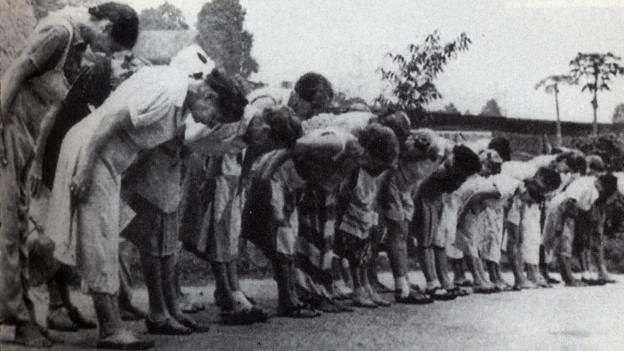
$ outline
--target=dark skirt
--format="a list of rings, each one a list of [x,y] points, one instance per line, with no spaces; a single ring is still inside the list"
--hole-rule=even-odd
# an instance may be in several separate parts
[[[247,240],[259,248],[266,257],[271,260],[281,262],[294,261],[294,249],[288,247],[295,246],[284,243],[295,243],[297,236],[297,221],[291,221],[297,217],[295,205],[296,203],[296,194],[285,194],[285,199],[280,199],[284,207],[284,215],[288,217],[293,227],[290,231],[284,232],[279,230],[279,224],[274,220],[271,208],[272,195],[271,193],[270,182],[262,180],[258,177],[254,177],[248,190],[242,214],[241,233],[241,237]]]
[[[178,212],[165,213],[151,203],[139,196],[136,196],[130,201],[130,205],[136,213],[136,215],[127,227],[120,234],[138,248],[142,252],[155,257],[163,257],[172,255],[176,252],[178,245]]]

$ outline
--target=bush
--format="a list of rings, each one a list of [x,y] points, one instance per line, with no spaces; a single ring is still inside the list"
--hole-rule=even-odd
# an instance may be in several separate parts
[[[598,136],[589,136],[572,138],[569,143],[571,147],[576,148],[587,154],[594,154],[600,156],[604,161],[606,166],[609,171],[620,171],[624,169],[624,143],[621,142],[618,135],[612,133],[610,134],[602,134]]]

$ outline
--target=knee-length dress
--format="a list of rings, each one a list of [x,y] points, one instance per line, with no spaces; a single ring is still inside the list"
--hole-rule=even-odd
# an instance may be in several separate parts
[[[133,214],[121,199],[121,179],[123,174],[136,159],[140,151],[150,149],[174,138],[183,127],[182,108],[188,89],[188,77],[183,72],[167,67],[152,66],[143,68],[119,86],[103,105],[69,131],[62,145],[46,225],[49,236],[56,242],[55,257],[61,262],[76,267],[83,280],[83,288],[90,292],[114,294],[119,288],[118,246],[120,233]],[[78,203],[71,203],[70,184],[80,162],[84,162],[84,149],[106,113],[130,113],[131,128],[116,131],[104,145],[94,164],[92,184],[86,197]]]

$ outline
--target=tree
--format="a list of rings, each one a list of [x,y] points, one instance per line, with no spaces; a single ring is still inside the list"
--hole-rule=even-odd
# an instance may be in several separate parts
[[[486,102],[486,103],[481,112],[479,115],[484,116],[494,116],[498,117],[502,116],[502,113],[500,108],[496,100],[495,99],[491,99]]]
[[[35,16],[38,20],[48,15],[48,13],[64,8],[66,6],[80,6],[89,7],[101,4],[107,0],[32,0],[32,4]]]
[[[374,100],[384,106],[393,106],[405,110],[415,110],[420,111],[424,110],[424,105],[442,97],[434,83],[439,74],[443,73],[445,66],[453,59],[457,58],[458,53],[468,50],[471,41],[466,33],[462,33],[454,40],[445,44],[441,43],[440,33],[436,30],[425,38],[424,42],[419,44],[408,44],[408,54],[394,53],[387,53],[386,57],[391,60],[391,66],[387,69],[383,67],[379,69],[382,81],[389,83],[393,100],[381,94]]]
[[[605,53],[578,53],[576,57],[570,62],[572,76],[576,82],[583,81],[584,84],[581,89],[581,92],[588,90],[593,96],[591,103],[593,110],[593,134],[598,135],[597,114],[598,104],[597,95],[599,91],[610,90],[609,85],[611,79],[619,74],[624,74],[624,67],[620,66],[621,58],[609,52]]]
[[[535,88],[536,90],[544,88],[545,92],[549,94],[553,94],[555,98],[556,116],[556,135],[557,145],[562,146],[562,134],[560,117],[559,102],[558,98],[559,88],[559,84],[574,84],[574,78],[568,75],[551,75],[538,82]]]
[[[612,117],[612,123],[624,123],[624,103],[619,103],[615,108]]]
[[[198,43],[217,64],[230,74],[239,74],[245,78],[258,71],[258,64],[251,55],[251,51],[253,43],[253,35],[242,28],[246,13],[240,4],[238,0],[214,0],[203,6],[198,15],[198,34],[197,39]]]
[[[443,110],[444,113],[453,114],[461,114],[459,110],[457,109],[453,103],[450,103],[446,105]]]
[[[139,16],[139,22],[142,30],[187,30],[189,27],[185,20],[184,16],[181,10],[175,6],[166,2],[156,8],[143,9]]]

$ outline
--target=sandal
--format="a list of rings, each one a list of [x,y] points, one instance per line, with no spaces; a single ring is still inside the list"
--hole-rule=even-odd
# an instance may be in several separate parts
[[[97,328],[97,324],[92,321],[89,320],[83,316],[75,306],[73,306],[69,308],[68,309],[70,319],[74,322],[79,329],[93,329]]]
[[[153,321],[148,318],[145,322],[149,334],[164,335],[188,335],[193,334],[191,330],[176,320],[170,318],[160,321]]]
[[[304,319],[315,318],[322,315],[321,311],[304,308],[303,307],[289,308],[278,307],[277,316],[281,317],[292,318],[299,318]]]
[[[590,279],[582,278],[581,281],[582,282],[589,286],[599,286],[607,284],[605,283],[607,282],[599,279]]]
[[[440,287],[434,287],[436,288],[427,289],[426,288],[425,293],[435,300],[439,300],[444,301],[454,300],[457,296],[444,289]]]
[[[474,284],[471,280],[467,279],[463,279],[456,282],[454,282],[454,286],[455,285],[459,287],[473,287],[474,285]]]
[[[154,341],[148,340],[143,340],[139,339],[135,336],[128,332],[126,332],[121,335],[114,335],[99,341],[98,342],[96,347],[99,349],[131,350],[143,350],[151,348],[155,346]]]
[[[478,294],[490,294],[500,292],[503,290],[499,290],[496,286],[477,286],[473,288],[473,293]]]
[[[412,304],[417,305],[430,304],[435,301],[428,295],[422,292],[410,291],[407,297],[402,297],[399,292],[395,293],[395,302],[403,304]]]
[[[252,315],[250,310],[225,310],[220,313],[220,323],[226,325],[252,325],[255,321]]]
[[[456,296],[457,297],[462,297],[469,296],[470,294],[467,290],[461,289],[461,288],[457,286],[447,290],[447,292]]]
[[[46,325],[48,329],[64,332],[74,332],[79,330],[78,325],[74,322],[70,316],[69,310],[64,307],[58,307],[50,310],[46,319]]]

